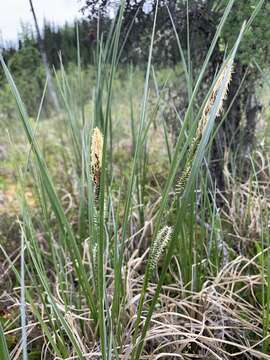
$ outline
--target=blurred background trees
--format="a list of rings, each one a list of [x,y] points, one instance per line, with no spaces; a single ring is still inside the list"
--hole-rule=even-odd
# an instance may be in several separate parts
[[[36,115],[39,104],[45,84],[46,76],[39,48],[37,39],[32,29],[27,26],[23,26],[19,38],[18,44],[8,44],[1,49],[2,53],[14,76],[19,89],[22,95],[30,115],[32,116]],[[63,27],[59,27],[45,21],[42,33],[43,44],[52,73],[60,68],[60,53],[62,62],[67,67],[77,62],[77,46],[76,23],[70,24],[66,23]],[[84,68],[93,63],[93,58],[95,43],[89,32],[89,21],[85,20],[81,20],[78,24],[80,36],[80,46],[82,65]],[[12,97],[9,93],[5,85],[5,80],[1,68],[0,75],[0,81],[1,85],[0,92],[0,101],[1,105],[0,112],[7,113],[9,118],[14,108]],[[48,113],[51,108],[51,104],[47,101],[45,108]]]

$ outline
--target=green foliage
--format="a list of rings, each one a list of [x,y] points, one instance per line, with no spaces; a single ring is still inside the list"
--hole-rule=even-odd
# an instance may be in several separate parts
[[[269,41],[270,37],[269,19],[270,15],[270,5],[269,1],[264,1],[260,10],[251,25],[249,29],[245,35],[245,39],[241,45],[238,56],[242,63],[249,64],[254,60],[255,60],[263,66],[268,66],[270,63],[270,45]],[[246,1],[236,1],[234,5],[233,10],[230,15],[229,20],[224,28],[222,36],[225,43],[232,44],[235,38],[239,24],[243,23],[243,21],[250,18],[259,0],[248,0]]]
[[[38,106],[41,100],[42,93],[45,83],[45,72],[42,65],[39,51],[33,45],[29,44],[29,45],[24,46],[17,52],[13,55],[9,62],[9,66],[15,77],[17,84],[25,103],[27,109],[30,115],[36,115],[38,111]]]
[[[3,360],[10,360],[10,357],[6,341],[2,326],[1,321],[0,319],[0,353]]]
[[[14,99],[10,91],[9,85],[5,82],[3,82],[0,88],[0,116],[3,120],[7,120],[14,119],[15,115],[16,115],[16,111],[14,107]]]

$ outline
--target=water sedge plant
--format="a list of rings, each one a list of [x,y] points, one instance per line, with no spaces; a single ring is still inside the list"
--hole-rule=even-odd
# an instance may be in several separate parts
[[[189,103],[175,144],[165,141],[171,148],[167,161],[169,165],[163,182],[155,193],[155,205],[149,206],[152,191],[147,175],[148,144],[154,122],[163,129],[165,123],[158,115],[163,92],[158,90],[155,112],[150,111],[152,62],[158,7],[156,7],[143,92],[137,111],[138,118],[131,116],[132,139],[133,149],[121,180],[115,178],[114,160],[115,130],[115,106],[119,106],[120,100],[115,87],[117,70],[121,53],[121,33],[123,6],[113,24],[106,42],[100,33],[97,43],[95,77],[91,101],[91,110],[86,117],[82,105],[82,94],[72,87],[64,68],[56,76],[65,121],[60,122],[69,148],[59,148],[60,158],[67,160],[72,188],[68,197],[76,206],[69,208],[61,195],[63,186],[54,177],[39,142],[38,127],[34,131],[22,99],[9,70],[1,56],[1,62],[16,103],[19,119],[24,130],[30,150],[28,173],[24,164],[18,164],[18,180],[20,184],[22,253],[21,272],[0,244],[20,287],[22,325],[17,329],[11,324],[0,328],[0,347],[5,360],[18,358],[22,355],[27,360],[32,329],[38,329],[42,343],[41,359],[59,360],[116,359],[138,360],[166,356],[183,358],[187,352],[203,351],[218,359],[227,358],[228,351],[236,348],[239,353],[252,357],[270,359],[267,353],[254,349],[266,340],[258,327],[253,333],[257,341],[250,346],[243,342],[243,328],[253,331],[247,321],[251,310],[243,301],[237,309],[239,289],[227,288],[220,294],[228,273],[234,277],[239,264],[238,259],[223,269],[221,251],[216,246],[221,230],[221,220],[214,203],[215,192],[210,203],[208,190],[204,184],[205,173],[201,166],[214,134],[215,120],[221,112],[232,74],[234,59],[241,39],[252,22],[245,24],[218,73],[201,106],[197,105],[196,98],[211,56],[235,0],[229,1],[195,83],[177,35],[177,42],[189,93]],[[223,312],[233,317],[233,325],[239,324],[239,331],[230,323],[223,330],[229,334],[230,340],[220,335],[221,322],[208,324],[205,318],[212,308],[215,319]],[[25,184],[29,173],[34,180],[37,208],[33,210],[27,201]],[[22,340],[9,356],[6,338],[12,331],[22,333]],[[212,221],[205,232],[205,227],[198,228],[196,215],[200,211],[201,219]],[[199,188],[204,210],[197,209],[196,189]],[[267,328],[269,313],[262,320],[257,317],[256,322]],[[235,310],[233,315],[228,303],[233,297]],[[250,277],[246,277],[245,297],[250,283]],[[243,282],[244,274],[238,276]],[[131,105],[130,114],[135,114]],[[211,278],[216,279],[208,286]],[[195,107],[199,111],[195,117]],[[78,63],[79,80],[81,75]]]

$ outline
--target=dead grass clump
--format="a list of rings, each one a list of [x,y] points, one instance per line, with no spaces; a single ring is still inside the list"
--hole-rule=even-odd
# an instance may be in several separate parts
[[[234,359],[270,359],[270,355],[264,355],[259,351],[263,340],[262,319],[256,296],[256,290],[263,280],[258,265],[253,261],[243,257],[239,257],[225,266],[216,276],[206,281],[201,291],[197,292],[191,292],[175,284],[163,286],[163,290],[158,307],[152,319],[150,328],[147,335],[144,359],[217,359],[221,360]],[[136,301],[136,295],[128,301],[131,303]],[[154,293],[156,285],[152,284],[151,292]],[[138,281],[134,279],[138,286]]]

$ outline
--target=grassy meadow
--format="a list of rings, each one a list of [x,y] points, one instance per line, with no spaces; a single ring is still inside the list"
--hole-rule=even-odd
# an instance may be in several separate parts
[[[146,68],[119,65],[121,16],[116,19],[108,42],[99,39],[96,54],[96,66],[81,70],[79,50],[77,66],[67,69],[63,66],[53,74],[62,111],[48,115],[42,110],[47,93],[47,83],[35,116],[29,116],[15,79],[2,58],[1,62],[13,99],[16,116],[9,118],[1,114],[0,156],[0,360],[117,359],[210,359],[270,359],[270,295],[269,178],[269,89],[267,81],[258,92],[264,104],[257,130],[257,147],[248,160],[252,170],[244,183],[235,176],[236,170],[225,165],[230,153],[224,151],[225,191],[220,193],[210,175],[209,162],[212,142],[216,133],[215,122],[218,117],[226,121],[223,106],[232,76],[237,50],[250,24],[244,24],[205,95],[203,101],[198,103],[197,96],[218,37],[230,12],[229,4],[197,77],[192,79],[190,65],[178,41],[180,62],[176,68],[155,68],[152,60],[156,28],[154,23]],[[165,95],[171,82],[187,89],[188,106],[185,112],[174,107]],[[169,110],[178,123],[178,133],[173,135],[166,119]],[[218,204],[221,197],[224,205]]]

